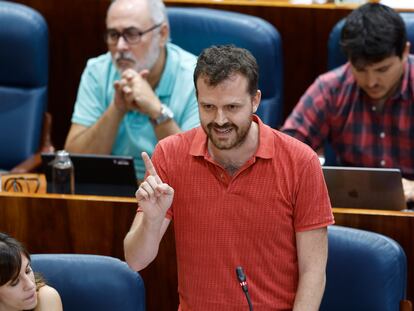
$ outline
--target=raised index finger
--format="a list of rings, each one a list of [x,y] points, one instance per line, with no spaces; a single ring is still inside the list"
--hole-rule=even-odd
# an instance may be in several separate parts
[[[156,178],[157,182],[162,182],[158,175],[154,166],[150,158],[146,152],[142,152],[142,158],[144,162],[146,170],[147,170],[150,175]]]

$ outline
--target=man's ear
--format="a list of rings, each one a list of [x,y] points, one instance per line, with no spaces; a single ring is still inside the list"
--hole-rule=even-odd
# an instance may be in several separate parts
[[[259,90],[257,90],[255,95],[252,98],[252,105],[253,113],[257,113],[256,112],[260,104],[261,98],[261,91]]]
[[[160,46],[163,47],[167,44],[169,36],[169,27],[167,23],[163,22],[161,26],[160,27]]]
[[[410,48],[411,44],[408,40],[406,43],[406,47],[405,45],[402,56],[403,61],[407,60],[408,56],[410,52]]]

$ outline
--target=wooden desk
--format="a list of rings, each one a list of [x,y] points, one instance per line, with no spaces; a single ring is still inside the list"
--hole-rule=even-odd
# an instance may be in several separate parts
[[[129,228],[135,215],[136,205],[135,199],[130,198],[45,194],[30,195],[28,194],[0,193],[0,231],[7,232],[24,243],[31,253],[85,253],[107,255],[123,259],[123,239]],[[408,270],[408,299],[414,300],[414,233],[414,213],[353,209],[334,208],[336,224],[378,232],[388,236],[399,242],[407,254]],[[176,311],[178,302],[175,245],[172,225],[163,240],[156,260],[147,268],[141,271],[147,289],[147,311]]]

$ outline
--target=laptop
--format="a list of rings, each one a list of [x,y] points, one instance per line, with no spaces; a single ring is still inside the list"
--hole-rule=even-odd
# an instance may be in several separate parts
[[[331,202],[333,207],[391,210],[403,210],[407,208],[403,190],[401,173],[399,169],[381,168],[345,167],[337,166],[323,166],[323,171]]]
[[[90,195],[116,196],[129,197],[134,197],[137,186],[137,179],[136,177],[133,158],[129,156],[99,155],[91,154],[73,154],[69,155],[74,167],[75,179],[75,194]],[[52,167],[55,157],[55,153],[41,153],[43,172],[45,173],[47,182],[47,192],[52,193]]]

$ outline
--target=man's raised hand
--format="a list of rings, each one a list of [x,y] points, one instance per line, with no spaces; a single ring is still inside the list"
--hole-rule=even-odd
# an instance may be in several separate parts
[[[148,176],[146,178],[141,184],[136,192],[136,196],[139,206],[148,218],[149,220],[160,221],[164,218],[167,211],[172,203],[174,192],[173,188],[168,185],[169,184],[164,183],[158,175],[154,166],[150,158],[146,152],[142,152],[142,156]]]

